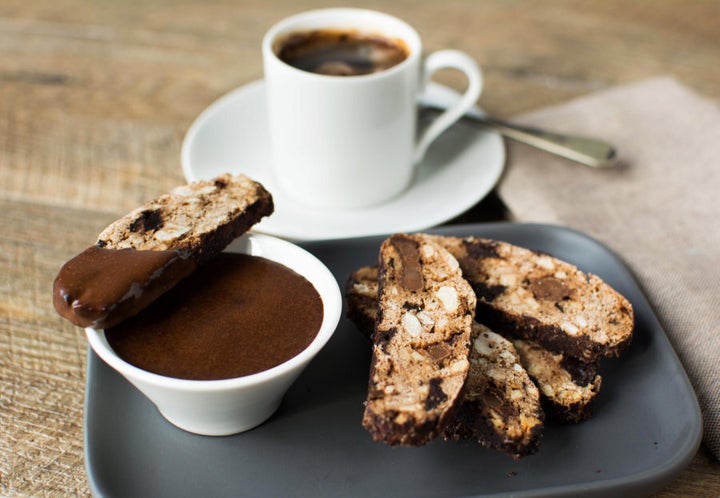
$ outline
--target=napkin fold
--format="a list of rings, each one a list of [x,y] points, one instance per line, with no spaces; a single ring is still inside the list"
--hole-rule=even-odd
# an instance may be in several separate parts
[[[497,189],[516,220],[565,225],[582,231],[600,240],[621,256],[630,267],[648,296],[696,391],[704,420],[704,442],[720,460],[720,107],[714,102],[700,96],[670,77],[659,77],[602,91],[557,106],[522,116],[516,121],[557,131],[602,138],[618,148],[621,167],[614,169],[596,170],[514,143],[509,144],[508,169]]]

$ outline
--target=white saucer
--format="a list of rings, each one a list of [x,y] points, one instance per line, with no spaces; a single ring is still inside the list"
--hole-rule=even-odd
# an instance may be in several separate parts
[[[232,91],[215,102],[198,117],[187,132],[182,147],[182,168],[187,182],[212,178],[224,172],[243,173],[260,182],[272,193],[276,211],[254,227],[255,231],[293,239],[332,239],[419,230],[439,224],[467,210],[479,201],[494,187],[502,172],[505,159],[505,149],[502,139],[497,133],[480,131],[460,123],[451,127],[432,144],[410,187],[394,199],[377,206],[355,210],[326,210],[303,205],[285,196],[273,177],[270,162],[270,143],[265,104],[264,81],[256,81]],[[448,106],[458,98],[457,93],[439,84],[431,83],[422,100]]]

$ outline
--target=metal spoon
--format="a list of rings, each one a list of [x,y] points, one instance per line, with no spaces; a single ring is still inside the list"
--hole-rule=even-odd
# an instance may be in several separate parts
[[[491,128],[508,138],[527,144],[594,168],[604,168],[616,166],[616,152],[613,146],[598,140],[584,137],[555,133],[531,127],[523,126],[488,117],[476,112],[466,113],[461,119],[464,122],[481,127]],[[443,107],[421,101],[419,105],[421,116],[428,114],[436,114],[446,111]]]

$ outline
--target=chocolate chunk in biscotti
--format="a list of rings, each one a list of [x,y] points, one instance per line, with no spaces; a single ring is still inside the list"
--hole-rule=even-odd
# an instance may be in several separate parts
[[[475,296],[469,284],[463,279],[456,260],[446,250],[422,236],[398,234],[391,237],[382,243],[379,258],[379,298],[377,322],[374,332],[368,394],[362,423],[375,440],[392,445],[418,446],[426,443],[441,433],[460,407],[463,386],[468,375],[471,327],[475,309]]]
[[[545,348],[590,363],[596,362],[601,356],[617,356],[631,341],[634,323],[632,306],[626,299],[596,275],[583,272],[573,265],[548,255],[499,241],[474,237],[461,238],[436,236],[432,239],[442,245],[457,258],[465,277],[471,284],[478,297],[477,311],[478,321],[505,336],[534,341]]]
[[[543,431],[543,411],[540,405],[537,388],[519,362],[518,355],[510,342],[481,325],[474,322],[472,332],[472,346],[468,357],[470,365],[465,385],[463,402],[453,420],[449,422],[444,432],[444,437],[452,439],[472,439],[487,447],[503,451],[516,458],[534,453],[538,448]],[[346,286],[346,297],[348,305],[348,316],[365,336],[371,337],[377,312],[378,284],[376,267],[364,267],[351,274]],[[438,358],[447,352],[445,346],[437,346],[432,351]]]
[[[222,251],[228,244],[248,230],[265,216],[270,215],[274,209],[272,197],[263,186],[244,175],[223,174],[211,180],[199,181],[178,187],[138,208],[111,224],[99,236],[97,242],[98,247],[113,249],[133,248],[140,250],[185,250],[199,263],[203,263]]]
[[[592,417],[592,404],[600,390],[602,379],[598,372],[597,364],[584,363],[572,358],[568,358],[560,353],[553,353],[531,341],[514,339],[513,343],[520,357],[520,361],[539,388],[545,409],[549,416],[562,423],[577,423]]]

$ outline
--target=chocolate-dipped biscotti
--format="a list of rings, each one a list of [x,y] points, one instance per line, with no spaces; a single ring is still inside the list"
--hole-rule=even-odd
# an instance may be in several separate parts
[[[106,328],[111,327],[138,313],[193,272],[196,268],[222,252],[228,244],[273,211],[273,198],[262,186],[243,175],[232,176],[226,173],[212,180],[196,182],[176,188],[136,209],[111,224],[100,234],[96,243],[69,261],[61,269],[53,285],[53,304],[58,313],[76,325],[84,327]]]

